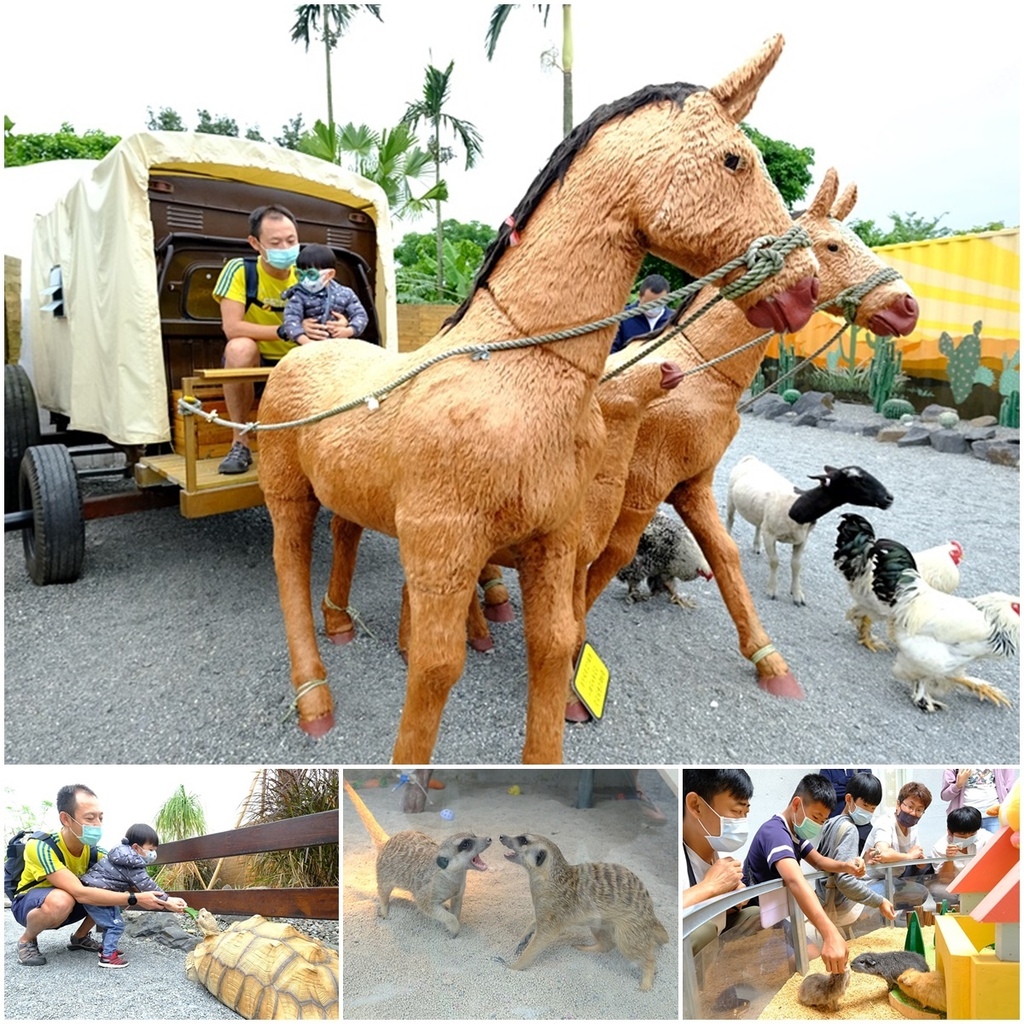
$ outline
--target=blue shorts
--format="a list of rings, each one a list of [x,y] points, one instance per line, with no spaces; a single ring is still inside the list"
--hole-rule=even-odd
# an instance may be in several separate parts
[[[37,886],[15,897],[12,901],[11,910],[15,918],[20,925],[27,928],[27,916],[30,911],[41,906],[49,894],[56,890],[51,886]],[[57,928],[83,920],[87,915],[86,909],[80,904],[76,903],[64,921]]]

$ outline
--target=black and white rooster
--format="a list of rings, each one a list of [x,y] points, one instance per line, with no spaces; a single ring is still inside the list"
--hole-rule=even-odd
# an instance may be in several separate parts
[[[845,617],[856,625],[859,643],[872,651],[887,650],[887,644],[873,637],[871,632],[872,622],[888,620],[892,610],[880,601],[872,589],[874,548],[876,537],[871,523],[859,514],[847,513],[842,515],[838,528],[837,539],[833,557],[834,564],[845,577],[853,602]],[[963,557],[963,547],[956,541],[950,541],[913,554],[917,570],[925,581],[936,590],[949,594],[956,590],[960,581],[959,565]]]
[[[683,607],[696,607],[694,600],[678,595],[673,580],[690,581],[699,576],[707,580],[713,579],[712,570],[691,532],[681,520],[658,511],[645,529],[640,538],[635,556],[631,562],[617,573],[617,578],[628,585],[627,602],[642,600],[639,585],[646,579],[651,595],[664,590],[670,595],[670,601]]]
[[[981,658],[1015,658],[1019,648],[1020,596],[994,592],[967,599],[937,591],[920,576],[911,552],[899,542],[879,539],[874,545],[874,593],[891,611],[897,653],[893,671],[894,678],[912,684],[914,704],[927,713],[946,706],[934,698],[947,692],[955,685],[964,685],[981,699],[1009,707],[1011,701],[1001,690],[985,682],[962,673],[965,668]]]

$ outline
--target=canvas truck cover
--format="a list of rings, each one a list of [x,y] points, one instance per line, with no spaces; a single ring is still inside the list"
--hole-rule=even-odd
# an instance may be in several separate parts
[[[36,219],[31,256],[31,299],[27,313],[36,391],[41,407],[69,416],[71,428],[98,433],[119,444],[136,445],[165,442],[170,438],[169,390],[163,352],[154,237],[148,189],[154,173],[245,183],[344,204],[365,212],[376,228],[375,305],[384,347],[397,352],[393,243],[386,195],[376,184],[325,161],[304,154],[234,137],[174,132],[152,132],[128,136],[77,182],[50,212]],[[60,281],[64,316],[45,309],[53,297],[52,286]]]

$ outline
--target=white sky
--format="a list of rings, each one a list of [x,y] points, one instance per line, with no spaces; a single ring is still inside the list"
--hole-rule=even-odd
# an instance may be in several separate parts
[[[959,229],[994,220],[1018,225],[1020,198],[1020,39],[1017,16],[1007,0],[981,0],[949,9],[919,0],[867,0],[837,4],[732,2],[723,4],[654,4],[637,8],[593,2],[573,4],[575,119],[579,122],[598,106],[648,84],[681,80],[711,86],[744,61],[774,32],[783,32],[788,43],[748,119],[761,132],[816,151],[815,188],[830,165],[858,184],[860,199],[853,216],[888,226],[889,213],[947,214],[942,225]],[[290,42],[293,3],[216,4],[179,0],[171,6],[130,3],[83,4],[57,1],[39,9],[21,3],[5,11],[4,108],[20,132],[55,131],[62,121],[124,135],[144,128],[148,108],[173,107],[191,128],[199,106],[259,128],[270,139],[300,110],[309,124],[325,114],[323,50]],[[498,225],[514,207],[561,137],[561,74],[540,69],[539,53],[561,39],[560,7],[554,4],[546,31],[531,4],[510,15],[493,62],[486,62],[483,45],[491,4],[424,2],[383,4],[383,24],[361,12],[334,54],[336,119],[384,127],[396,123],[408,102],[420,98],[425,66],[456,60],[449,112],[475,124],[483,138],[484,158],[468,175],[451,164],[445,170],[452,196],[444,215]],[[423,220],[408,229],[430,230]]]
[[[38,813],[44,799],[55,803],[58,788],[66,784],[85,784],[98,795],[104,815],[104,831],[101,845],[108,849],[118,843],[129,825],[140,822],[152,824],[159,809],[181,784],[188,793],[197,795],[205,813],[208,833],[230,830],[235,827],[241,804],[248,794],[256,769],[248,766],[98,766],[34,765],[30,766],[7,766],[4,770],[4,835],[9,837],[16,830],[8,819],[8,808],[27,804]],[[55,807],[41,823],[46,827],[59,827]]]

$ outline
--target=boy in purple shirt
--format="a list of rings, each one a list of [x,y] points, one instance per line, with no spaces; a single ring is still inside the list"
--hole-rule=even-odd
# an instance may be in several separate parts
[[[820,834],[836,802],[835,790],[831,782],[817,773],[802,777],[786,809],[763,824],[755,834],[744,862],[743,884],[749,886],[780,877],[792,893],[807,919],[824,938],[821,954],[826,969],[831,973],[844,973],[848,958],[847,946],[835,925],[828,918],[800,867],[800,861],[805,860],[816,870],[849,874],[863,878],[865,867],[860,856],[849,862],[824,857],[811,844]]]

